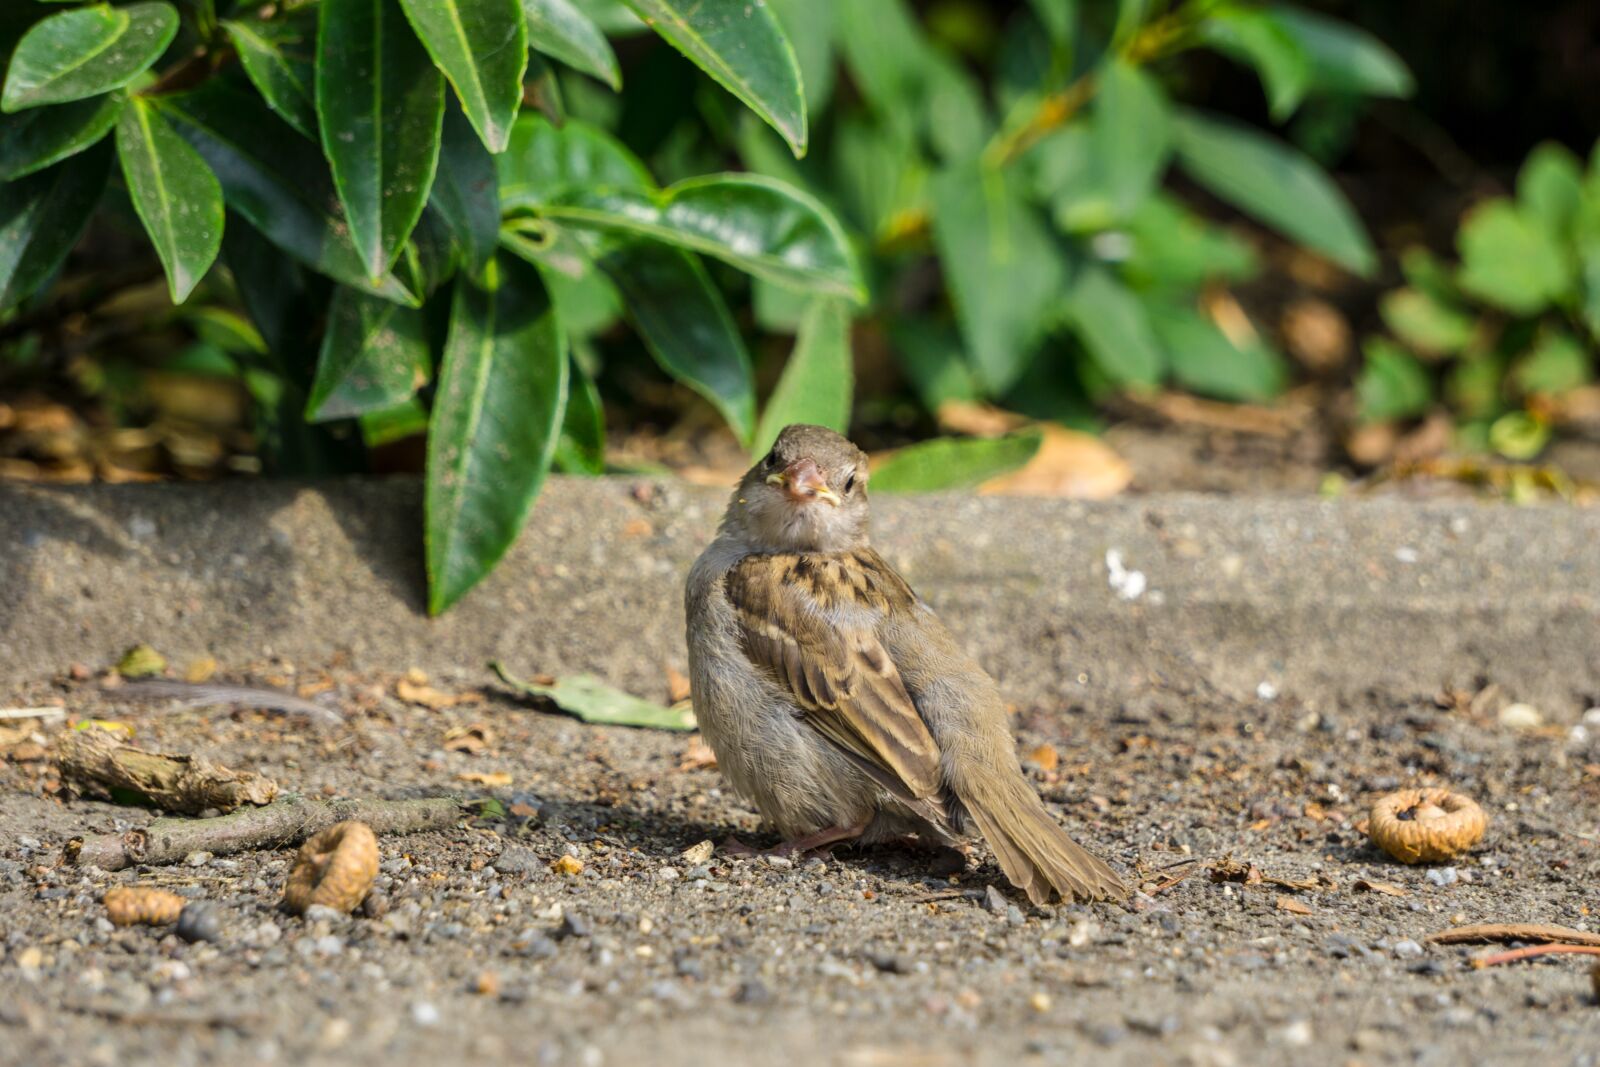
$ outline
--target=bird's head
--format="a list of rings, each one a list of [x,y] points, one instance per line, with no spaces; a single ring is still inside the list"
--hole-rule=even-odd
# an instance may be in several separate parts
[[[762,552],[840,552],[864,546],[868,541],[867,456],[849,440],[831,430],[814,425],[794,424],[782,430],[769,453],[749,470],[738,485],[726,521]]]

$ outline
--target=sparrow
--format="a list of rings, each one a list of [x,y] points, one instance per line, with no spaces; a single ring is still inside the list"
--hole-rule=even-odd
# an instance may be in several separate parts
[[[909,838],[937,845],[957,845],[975,829],[988,842],[1007,878],[1034,902],[1123,899],[1129,892],[1112,868],[1068,837],[1023,775],[997,686],[904,580],[869,544],[868,458],[852,441],[824,427],[799,424],[784,428],[769,453],[742,477],[716,536],[693,565],[685,590],[691,697],[701,731],[726,778],[782,837],[777,854],[802,853],[848,842],[871,843]]]

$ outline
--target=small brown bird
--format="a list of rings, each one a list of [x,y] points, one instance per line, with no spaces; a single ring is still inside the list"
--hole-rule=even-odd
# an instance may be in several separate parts
[[[974,824],[993,849],[1006,876],[1034,901],[1122,899],[1129,891],[1107,864],[1074,843],[1054,820],[1022,773],[997,687],[904,581],[868,543],[867,456],[847,439],[825,428],[792,424],[740,482],[715,539],[693,566],[686,593],[692,699],[701,729],[726,777],[785,839],[776,852],[802,852],[845,841],[877,842],[915,835],[929,842],[954,843]]]

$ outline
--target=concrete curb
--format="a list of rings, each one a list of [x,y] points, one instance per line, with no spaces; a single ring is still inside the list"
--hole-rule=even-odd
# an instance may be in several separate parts
[[[1325,710],[1353,700],[1426,698],[1442,685],[1489,681],[1563,719],[1600,700],[1600,512],[1569,507],[1176,496],[1128,497],[1105,504],[967,497],[877,500],[875,541],[1018,701],[1111,711],[1158,689]],[[494,576],[443,619],[426,619],[421,601],[420,486],[411,480],[58,488],[0,485],[0,677],[22,681],[58,675],[73,661],[104,665],[131,643],[150,642],[176,660],[211,654],[225,666],[277,656],[312,665],[346,653],[354,663],[479,678],[491,657],[528,672],[594,671],[641,694],[662,696],[665,666],[684,667],[681,585],[689,564],[715,528],[726,494],[659,480],[556,478],[548,485],[524,537]]]

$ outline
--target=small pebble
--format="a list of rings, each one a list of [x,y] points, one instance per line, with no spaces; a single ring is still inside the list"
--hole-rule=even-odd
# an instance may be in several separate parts
[[[410,1014],[414,1023],[420,1026],[429,1027],[437,1025],[441,1019],[441,1014],[436,1005],[427,1001],[418,1001],[411,1004]]]
[[[1285,1027],[1281,1033],[1281,1038],[1284,1044],[1293,1047],[1301,1048],[1311,1045],[1313,1038],[1313,1031],[1310,1022],[1302,1019],[1294,1021]]]
[[[518,955],[532,959],[547,959],[557,954],[558,948],[554,940],[542,933],[534,930],[525,930],[512,945],[512,950]]]
[[[572,938],[585,938],[590,936],[593,931],[592,923],[579,913],[569,911],[564,914],[555,936],[559,939]]]
[[[766,985],[757,979],[749,979],[741,983],[733,998],[736,1003],[752,1005],[759,1005],[769,1003],[772,999],[772,994]]]
[[[346,920],[347,916],[336,909],[321,904],[313,904],[305,909],[304,918],[307,923],[313,924],[317,923],[340,924]]]
[[[1541,712],[1531,705],[1523,703],[1515,703],[1509,705],[1500,711],[1498,721],[1502,726],[1519,730],[1536,730],[1544,724],[1544,718]]]
[[[205,865],[213,859],[213,853],[201,850],[196,850],[189,853],[185,856],[183,861],[184,865],[191,867],[200,867]]]
[[[1458,879],[1458,872],[1455,866],[1429,869],[1425,875],[1427,881],[1436,886],[1443,887],[1454,884]]]
[[[384,916],[389,909],[390,904],[388,896],[380,890],[375,889],[368,893],[360,906],[359,910],[363,917],[370,919],[378,919]]]
[[[984,908],[994,914],[1002,916],[1006,914],[1007,908],[1011,906],[1006,898],[994,885],[990,884],[986,888],[984,898]]]
[[[176,927],[176,934],[183,940],[191,943],[199,941],[216,942],[221,939],[222,927],[222,919],[219,909],[213,904],[201,901],[185,904],[179,915]]]
[[[1419,943],[1410,939],[1404,939],[1393,944],[1391,948],[1392,953],[1399,959],[1414,959],[1421,958],[1425,951]]]

